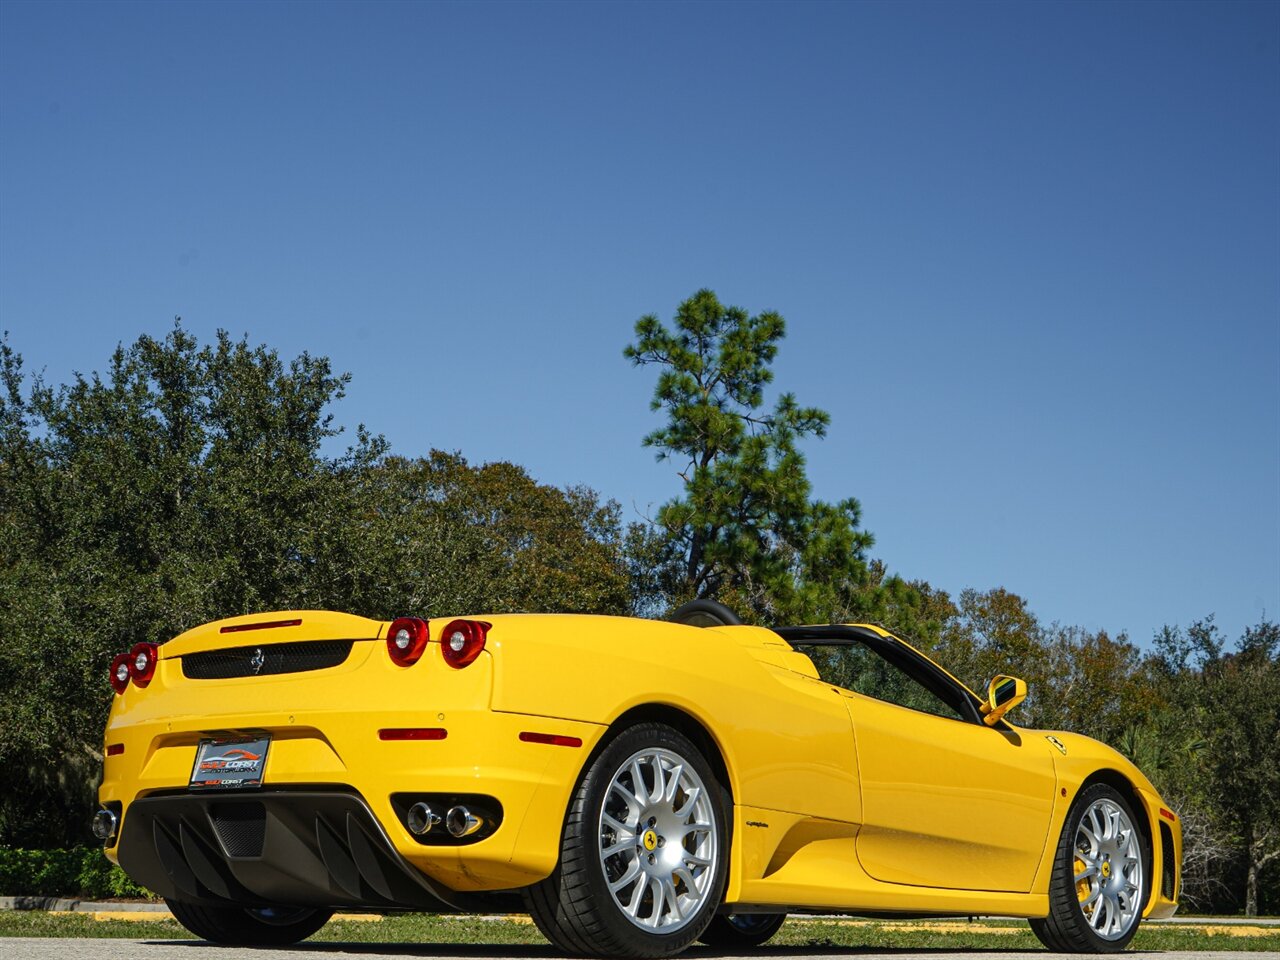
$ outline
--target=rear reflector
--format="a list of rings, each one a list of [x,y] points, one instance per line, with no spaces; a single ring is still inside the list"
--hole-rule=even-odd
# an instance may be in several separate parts
[[[286,620],[222,626],[219,633],[232,633],[256,630],[297,626],[303,623],[301,619]]]
[[[443,728],[391,728],[379,730],[379,739],[386,741],[401,741],[406,740],[425,741],[442,740],[447,738],[447,730]]]
[[[106,749],[106,754],[108,757],[120,755],[124,753],[125,747],[123,743],[109,744]]]
[[[571,747],[581,747],[583,742],[580,738],[576,737],[543,733],[529,732],[522,732],[518,735],[520,740],[526,742]]]
[[[1171,821],[1176,821],[1176,815],[1172,812],[1164,808],[1160,808],[1160,815],[1165,818]]]

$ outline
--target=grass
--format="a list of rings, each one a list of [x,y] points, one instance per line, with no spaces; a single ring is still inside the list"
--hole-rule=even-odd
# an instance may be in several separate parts
[[[781,948],[817,951],[856,948],[880,950],[1042,950],[1024,921],[876,921],[810,918],[789,920],[770,943],[756,952],[766,955]],[[546,946],[546,942],[527,918],[493,919],[406,914],[375,920],[333,919],[311,941],[429,945]],[[96,920],[92,915],[31,911],[0,911],[0,937],[102,937],[146,940],[191,939],[191,935],[174,920]],[[1143,926],[1129,948],[1138,951],[1193,950],[1280,951],[1280,927],[1258,927],[1243,919],[1238,925],[1163,924]]]

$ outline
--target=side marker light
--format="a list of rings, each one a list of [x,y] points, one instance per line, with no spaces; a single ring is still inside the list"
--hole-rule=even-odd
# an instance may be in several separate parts
[[[581,747],[583,742],[579,737],[533,732],[520,732],[519,739],[524,742],[570,747]]]
[[[447,731],[443,728],[387,728],[378,730],[379,740],[390,741],[435,741],[447,739]]]

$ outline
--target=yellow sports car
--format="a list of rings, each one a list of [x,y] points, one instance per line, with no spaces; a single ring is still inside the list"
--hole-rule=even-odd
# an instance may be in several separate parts
[[[164,896],[178,919],[196,935],[218,942],[283,944],[315,933],[335,909],[528,912],[552,943],[571,954],[638,958],[674,955],[695,941],[739,948],[767,941],[789,912],[1027,917],[1044,944],[1058,951],[1102,952],[1123,949],[1144,917],[1169,917],[1178,905],[1180,822],[1144,775],[1116,751],[1078,734],[1019,729],[1004,717],[1027,693],[1022,680],[997,676],[981,698],[903,641],[874,626],[833,625],[772,628],[742,625],[719,604],[695,600],[667,622],[575,615],[514,615],[380,622],[336,612],[294,611],[233,618],[197,627],[159,646],[142,642],[111,663],[114,700],[105,736],[105,767],[94,831],[131,878]]]

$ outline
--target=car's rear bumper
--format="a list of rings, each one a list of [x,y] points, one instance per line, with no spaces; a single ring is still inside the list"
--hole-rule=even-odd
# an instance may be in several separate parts
[[[133,802],[117,846],[118,861],[135,881],[164,896],[194,903],[251,905],[286,904],[338,907],[411,907],[421,910],[455,908],[459,905],[400,856],[367,805],[358,795],[340,790],[318,791],[261,790],[249,792],[159,795]]]
[[[107,759],[99,799],[119,813],[118,839],[106,851],[144,886],[181,899],[247,899],[270,902],[433,908],[438,897],[457,904],[460,893],[514,889],[541,880],[555,868],[566,805],[583,763],[605,727],[599,725],[480,709],[432,712],[426,725],[423,712],[339,711],[308,714],[305,726],[296,715],[259,712],[232,717],[188,717],[109,727],[107,740],[123,744],[124,752]],[[272,736],[261,789],[191,792],[187,787],[200,738],[249,730]],[[492,797],[503,813],[493,833],[464,843],[453,842],[439,825],[428,838],[414,837],[404,822],[406,794]],[[252,819],[265,840],[260,852],[235,847],[218,817],[231,814]],[[429,726],[448,729],[444,740],[381,740],[379,729]],[[521,740],[528,731],[574,738],[581,746],[567,746]]]

